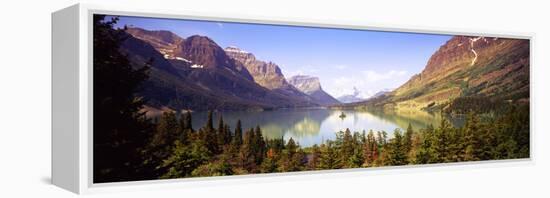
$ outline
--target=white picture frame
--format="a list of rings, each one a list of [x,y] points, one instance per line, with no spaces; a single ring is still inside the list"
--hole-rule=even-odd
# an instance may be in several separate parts
[[[371,30],[424,33],[499,37],[529,39],[532,47],[536,35],[529,33],[506,33],[481,30],[468,30],[433,28],[425,29],[412,26],[402,27],[387,26],[383,24],[353,21],[321,21],[313,19],[280,18],[240,15],[230,15],[215,13],[201,13],[189,11],[149,10],[133,10],[111,6],[105,7],[97,5],[83,4],[78,4],[52,13],[52,20],[52,184],[78,194],[124,191],[142,189],[157,189],[191,187],[196,187],[204,185],[221,185],[262,182],[272,182],[299,179],[308,179],[329,178],[398,173],[416,171],[429,171],[435,169],[459,169],[477,167],[521,166],[535,164],[533,111],[531,111],[530,158],[507,160],[467,162],[397,167],[364,168],[299,172],[217,177],[188,178],[164,180],[94,184],[92,178],[92,158],[93,154],[92,143],[92,75],[92,20],[93,14],[123,15],[180,19],[191,19],[285,25]],[[531,99],[531,109],[537,108]],[[532,94],[533,88],[532,83],[530,89]]]

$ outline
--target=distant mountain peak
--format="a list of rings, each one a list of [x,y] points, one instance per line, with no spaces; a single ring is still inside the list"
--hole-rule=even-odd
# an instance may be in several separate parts
[[[296,75],[291,77],[288,81],[296,87],[303,92],[307,94],[310,94],[318,90],[322,90],[322,89],[319,78],[314,76],[302,75]]]
[[[359,102],[365,100],[365,98],[361,97],[361,91],[354,86],[352,89],[353,89],[353,93],[349,94],[343,95],[337,98],[340,102],[345,103],[350,103]]]
[[[213,40],[206,36],[198,35],[194,35],[187,37],[187,40],[194,41],[192,40],[203,41],[214,42]]]
[[[309,95],[317,100],[320,104],[327,105],[328,105],[336,104],[341,103],[333,97],[327,93],[322,89],[320,81],[318,77],[305,75],[297,75],[288,79],[288,82],[301,91]]]

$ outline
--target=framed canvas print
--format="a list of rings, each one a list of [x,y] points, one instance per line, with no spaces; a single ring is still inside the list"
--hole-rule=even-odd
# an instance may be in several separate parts
[[[494,162],[527,161],[531,160],[530,106],[530,54],[531,36],[470,32],[403,29],[388,27],[372,27],[305,21],[282,21],[254,18],[227,18],[196,14],[140,12],[77,5],[53,14],[53,134],[52,151],[53,183],[78,193],[137,183],[156,184],[187,181],[197,182],[214,179],[303,174],[377,170],[383,167],[416,167]]]

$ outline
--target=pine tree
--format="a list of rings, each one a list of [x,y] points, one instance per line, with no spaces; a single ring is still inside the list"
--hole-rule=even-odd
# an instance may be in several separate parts
[[[311,149],[312,151],[310,160],[308,162],[308,169],[311,170],[317,170],[319,165],[320,158],[320,154],[321,155],[319,146],[316,144],[314,144]]]
[[[178,138],[179,141],[184,144],[188,143],[188,139],[190,135],[190,131],[188,128],[186,120],[187,114],[181,114],[179,119],[178,122],[177,128],[176,130]]]
[[[175,146],[170,155],[162,161],[162,164],[158,167],[164,171],[160,178],[177,178],[190,176],[193,170],[194,170],[202,164],[210,160],[211,156],[210,152],[206,146],[204,141],[198,139],[191,142],[190,145],[185,145],[178,141],[175,142]]]
[[[255,146],[254,150],[255,154],[255,160],[257,165],[260,165],[262,162],[265,156],[266,152],[266,144],[262,134],[261,129],[259,126],[257,126],[254,131],[254,138]]]
[[[205,129],[213,130],[214,129],[213,124],[213,111],[211,110],[209,110],[207,114],[207,119],[205,127]]]
[[[351,158],[354,153],[353,142],[353,138],[349,129],[346,129],[342,137],[342,141],[340,150],[341,158],[342,159],[340,159],[344,166],[345,167],[352,167]]]
[[[279,171],[283,172],[298,171],[302,170],[304,166],[307,161],[305,158],[305,154],[303,151],[295,141],[291,138],[290,138],[283,151],[281,154],[281,157],[278,164],[279,164]]]
[[[405,133],[404,140],[404,142],[405,150],[407,154],[411,151],[412,145],[412,137],[414,132],[412,127],[410,123],[409,122],[407,129]]]
[[[322,144],[320,148],[321,152],[320,159],[318,167],[320,169],[337,169],[341,168],[340,162],[337,150],[334,145],[334,141],[328,141],[324,144]]]
[[[394,133],[394,138],[390,140],[387,153],[388,154],[385,164],[390,165],[404,165],[408,163],[407,161],[407,157],[406,150],[404,144],[404,138],[399,129],[396,129]]]
[[[216,136],[217,143],[220,148],[224,146],[222,145],[225,145],[225,138],[226,136],[225,131],[225,127],[222,115],[220,115],[218,121],[218,126]],[[218,150],[221,151],[221,149]]]
[[[430,161],[438,163],[446,162],[450,162],[450,139],[449,135],[452,129],[450,128],[450,124],[446,119],[442,119],[442,120],[439,127],[434,131],[434,138],[432,138],[432,142],[431,145],[433,149],[434,153],[432,161],[431,159]]]
[[[378,157],[379,153],[378,144],[375,137],[374,133],[371,129],[366,137],[365,145],[364,143],[363,147],[364,151],[363,150],[364,157],[364,161],[363,166],[373,166],[375,161]]]
[[[298,148],[298,146],[293,139],[294,138],[290,138],[285,147],[285,149],[289,151],[289,153],[291,156],[295,153]]]
[[[273,148],[269,148],[266,154],[266,158],[262,161],[261,167],[261,171],[262,173],[266,173],[277,172],[275,171],[279,168],[278,167],[277,163],[279,159],[278,155],[279,155]]]
[[[211,153],[219,153],[218,142],[216,131],[213,126],[213,112],[208,110],[207,121],[203,129],[203,133],[202,138],[205,141],[208,148]]]
[[[151,141],[150,146],[152,148],[153,154],[156,157],[161,160],[166,158],[171,152],[171,147],[175,141],[181,138],[177,131],[178,127],[178,124],[176,116],[174,112],[164,112],[160,118],[156,128],[156,131]]]
[[[463,154],[462,152],[462,157],[464,161],[473,161],[478,160],[478,156],[480,152],[479,149],[480,146],[478,142],[476,136],[478,132],[479,134],[479,126],[480,128],[479,122],[479,118],[473,112],[469,112],[471,113],[468,113],[463,131],[464,136],[463,140],[464,148],[465,148]]]
[[[138,68],[134,68],[126,56],[118,50],[128,35],[122,30],[116,30],[112,27],[117,23],[118,19],[105,20],[105,15],[94,15],[93,20],[93,84],[94,88],[93,99],[93,126],[94,130],[93,137],[94,142],[93,147],[94,154],[93,164],[94,182],[109,182],[145,179],[151,179],[152,173],[139,171],[148,169],[142,165],[143,157],[142,153],[153,130],[149,120],[141,110],[144,104],[144,100],[134,95],[141,89],[142,83],[148,79],[150,61]]]
[[[229,125],[227,124],[225,124],[224,127],[224,136],[225,144],[227,145],[231,143],[233,136],[232,138],[232,133]]]
[[[351,168],[355,168],[360,167],[363,165],[364,161],[363,147],[364,141],[364,131],[363,134],[356,132],[354,132],[352,138],[352,153],[348,160],[347,165],[347,167]]]
[[[236,125],[234,133],[235,133],[232,140],[232,144],[235,146],[240,147],[243,141],[243,137],[242,130],[241,122],[242,121],[238,120]]]
[[[255,154],[254,150],[256,146],[255,147],[254,136],[254,130],[252,129],[248,129],[250,130],[245,131],[242,145],[240,149],[239,155],[239,159],[241,163],[241,167],[249,172],[251,172],[255,169],[256,165]]]
[[[191,111],[187,111],[184,115],[184,124],[185,128],[191,132],[195,132],[194,131],[192,124],[192,118]]]
[[[431,146],[433,135],[433,129],[429,131],[429,126],[428,128],[423,130],[422,133],[423,134],[421,139],[420,142],[419,148],[416,150],[414,159],[413,164],[423,164],[434,163],[430,160],[432,160],[433,156],[432,152],[433,150]]]

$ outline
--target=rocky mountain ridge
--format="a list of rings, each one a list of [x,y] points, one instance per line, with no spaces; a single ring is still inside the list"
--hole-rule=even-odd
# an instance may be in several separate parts
[[[354,104],[354,106],[375,106],[395,110],[418,110],[434,108],[445,109],[457,98],[474,97],[495,102],[504,101],[519,102],[529,100],[529,40],[523,39],[512,39],[489,37],[454,36],[443,45],[431,56],[422,72],[413,76],[404,84],[385,96],[361,103]]]
[[[322,89],[320,81],[318,77],[309,76],[305,75],[297,75],[288,79],[288,82],[301,91],[306,94],[314,98],[318,101],[324,105],[330,105],[339,104],[340,102],[333,97],[327,93]]]
[[[240,56],[223,49],[208,37],[195,35],[187,38],[182,38],[168,31],[153,31],[137,28],[127,28],[126,32],[132,37],[126,41],[125,48],[121,50],[133,58],[134,65],[145,64],[148,57],[153,59],[152,72],[153,80],[149,81],[143,94],[149,100],[152,107],[178,109],[260,109],[283,108],[315,106],[320,104],[315,98],[303,93],[287,82],[279,68],[275,63],[258,60],[250,53],[245,56]]]

